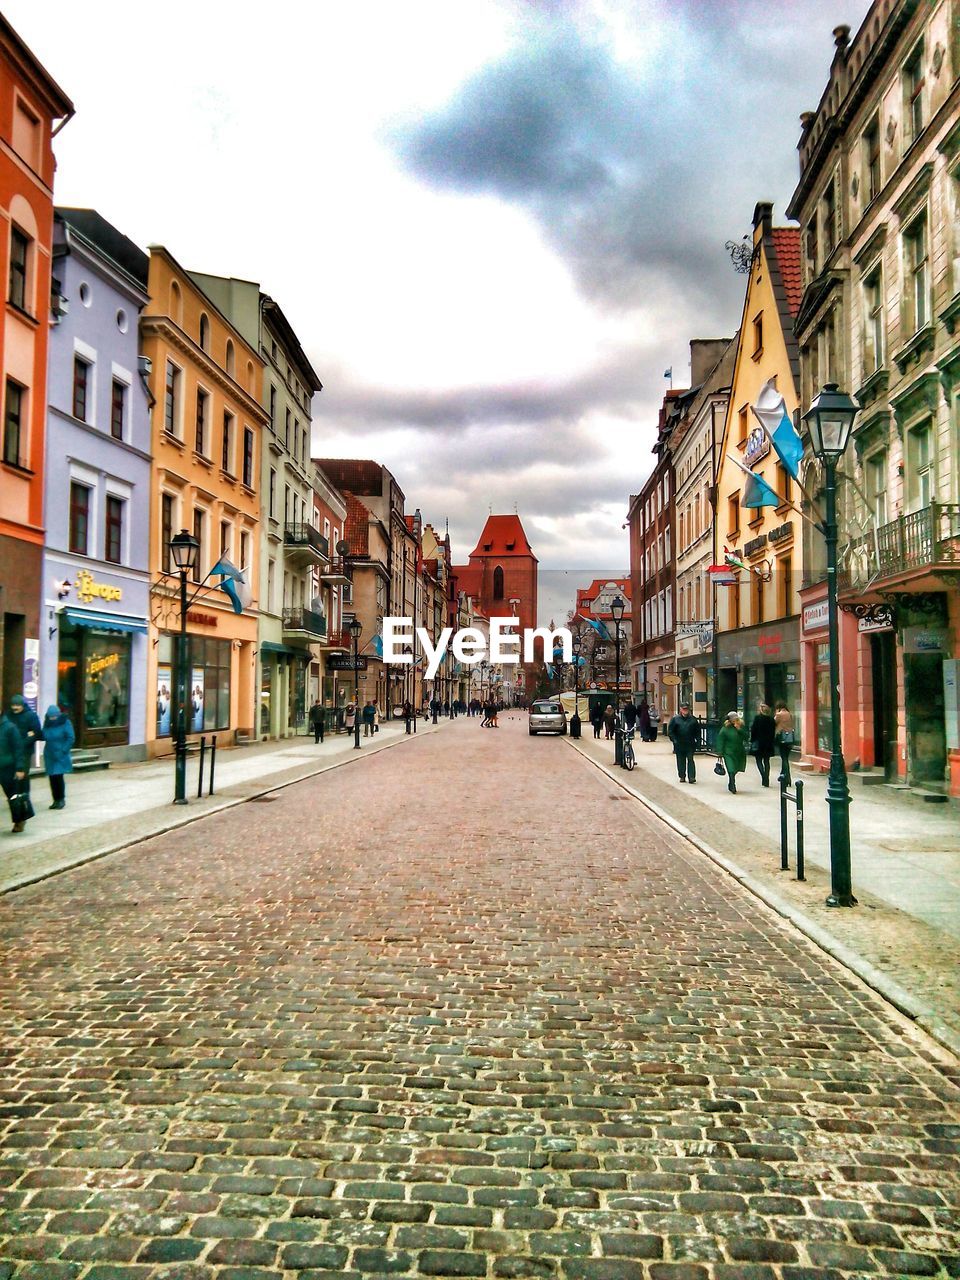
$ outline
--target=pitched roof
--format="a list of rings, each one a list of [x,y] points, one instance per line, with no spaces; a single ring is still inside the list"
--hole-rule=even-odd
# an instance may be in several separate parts
[[[383,491],[383,470],[380,463],[372,460],[319,458],[314,460],[337,488],[365,496],[381,496]]]
[[[147,286],[149,267],[149,256],[105,219],[99,212],[94,209],[56,206],[56,216],[113,262],[142,287]]]
[[[800,307],[803,291],[801,263],[801,250],[800,229],[793,227],[773,227],[771,231],[781,278],[786,295],[791,317],[796,318]]]
[[[577,596],[576,607],[578,614],[582,608],[588,611],[592,616],[607,617],[613,616],[607,611],[597,611],[592,608],[592,603],[609,583],[613,582],[628,602],[632,601],[632,585],[629,577],[615,578],[607,577],[593,580],[589,587],[577,589]]]
[[[532,557],[533,554],[518,514],[489,516],[475,548],[470,554],[470,558],[492,556],[499,557]]]

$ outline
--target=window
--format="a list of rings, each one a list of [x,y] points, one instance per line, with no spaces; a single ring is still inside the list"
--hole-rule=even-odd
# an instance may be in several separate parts
[[[199,325],[199,344],[202,350],[207,351],[209,344],[209,321],[206,314],[201,314]]]
[[[163,571],[168,574],[172,569],[172,560],[170,548],[170,543],[173,536],[174,522],[174,506],[175,500],[172,495],[163,494],[161,504],[161,554]]]
[[[806,249],[806,257],[809,273],[815,276],[819,257],[819,244],[817,216],[816,212],[808,224],[805,237]]]
[[[734,585],[726,589],[728,593],[731,604],[731,625],[732,629],[738,629],[741,625],[741,587],[739,581]]]
[[[792,478],[790,473],[779,461],[776,465],[776,491],[784,504],[792,502]]]
[[[166,366],[164,424],[166,432],[176,436],[179,432],[181,372],[178,367],[168,360]]]
[[[195,508],[193,520],[193,535],[199,544],[193,574],[193,580],[198,583],[202,581],[203,577],[202,565],[204,560],[205,542],[205,512],[199,508]]]
[[[757,625],[764,623],[764,582],[762,576],[751,574],[754,584],[754,594],[755,598],[753,623]]]
[[[207,423],[209,400],[209,394],[204,390],[198,387],[196,403],[196,431],[195,450],[198,454],[206,456]]]
[[[3,462],[13,466],[23,466],[21,452],[23,441],[23,433],[25,392],[23,387],[8,378],[6,385],[3,450]]]
[[[754,343],[753,352],[753,356],[757,357],[762,353],[763,347],[763,321],[762,312],[756,316],[753,322]]]
[[[298,420],[294,420],[293,435],[293,449],[294,459],[297,460],[299,456],[299,449],[301,437],[301,432]]]
[[[107,495],[106,502],[105,545],[104,557],[107,561],[118,564],[122,563],[122,549],[124,502],[121,498],[113,495]]]
[[[284,525],[290,524],[290,492],[289,485],[284,484]]]
[[[114,439],[123,440],[124,432],[126,413],[126,403],[127,385],[117,379],[113,379],[111,398],[111,435]]]
[[[288,408],[285,412],[285,415],[284,447],[289,453],[290,447],[291,412]]]
[[[825,190],[821,206],[823,225],[823,235],[824,257],[829,258],[837,244],[837,232],[836,188],[835,183],[832,179]]]
[[[234,345],[231,339],[227,339],[225,352],[226,358],[226,371],[231,378],[235,373],[235,352]]]
[[[83,422],[87,422],[88,401],[90,386],[90,363],[79,356],[75,356],[74,361],[73,394],[73,416]]]
[[[302,435],[302,449],[301,456],[304,466],[308,464],[309,457],[308,430],[304,427]]]
[[[232,542],[231,533],[231,525],[229,521],[222,520],[220,524],[220,557],[229,556]]]
[[[740,494],[738,490],[728,498],[728,533],[731,538],[739,534],[740,524]]]
[[[251,428],[244,428],[242,483],[248,488],[253,488],[254,437]]]
[[[15,114],[13,124],[13,151],[36,172],[40,171],[42,163],[42,136],[39,116],[17,95]]]
[[[907,448],[907,458],[909,470],[907,488],[908,507],[911,512],[925,508],[930,505],[933,495],[933,434],[931,422],[929,420],[908,431]]]
[[[13,224],[11,233],[8,298],[12,305],[22,310],[27,310],[27,269],[30,238],[18,227]]]
[[[865,332],[864,337],[864,371],[868,376],[883,366],[883,297],[881,268],[877,267],[863,282],[863,297]]]
[[[923,106],[924,76],[923,71],[923,46],[922,41],[915,49],[905,65],[903,74],[905,131],[904,144],[907,148],[918,138],[924,127]]]
[[[277,474],[275,469],[271,467],[269,475],[269,500],[268,513],[270,518],[275,518],[276,514],[276,488]]]
[[[266,607],[269,612],[273,612],[273,606],[275,590],[275,561],[271,558],[268,562],[267,593],[267,598]]]
[[[69,523],[69,549],[73,554],[88,555],[89,514],[90,516],[90,490],[87,486],[72,480],[70,488]]]
[[[876,115],[865,130],[862,143],[863,155],[863,204],[868,204],[874,200],[879,192],[881,183],[881,160],[879,119]]]
[[[792,556],[784,555],[778,559],[777,565],[778,571],[778,617],[788,617],[793,611],[792,580]]]
[[[748,406],[744,405],[739,411],[739,443],[745,446],[749,435],[749,411]]]
[[[884,449],[867,458],[865,465],[865,478],[866,496],[877,526],[880,527],[888,522],[887,493],[887,454]]]
[[[243,532],[240,537],[240,554],[239,569],[245,569],[249,567],[249,533]]]
[[[233,449],[234,417],[230,412],[225,410],[223,414],[221,467],[224,472],[232,475],[232,457]]]
[[[271,384],[269,399],[269,414],[271,429],[276,433],[276,409],[277,393],[276,388]]]
[[[905,258],[908,275],[907,301],[912,311],[912,315],[908,317],[913,326],[913,331],[917,332],[929,322],[927,221],[926,214],[921,214],[905,233]]]

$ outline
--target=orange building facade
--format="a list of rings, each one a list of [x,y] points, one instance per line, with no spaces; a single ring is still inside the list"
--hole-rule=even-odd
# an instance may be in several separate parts
[[[184,528],[200,541],[199,564],[188,590],[195,598],[188,609],[188,734],[217,733],[219,745],[252,737],[257,723],[255,685],[258,614],[260,487],[262,437],[268,414],[261,404],[263,361],[164,247],[151,247],[148,290],[151,299],[141,318],[141,359],[152,397],[153,498],[150,529],[151,607],[148,690],[156,689],[156,713],[148,715],[146,739],[150,756],[172,752],[175,726],[175,636],[180,626],[179,581],[169,557],[169,540]],[[200,582],[222,555],[244,571],[255,595],[239,616],[219,587]]]
[[[23,691],[32,704],[36,702],[43,539],[44,444],[47,406],[46,377],[51,299],[54,158],[52,136],[73,114],[72,103],[0,15],[0,270],[6,285],[6,303],[0,331],[0,392],[3,404],[3,433],[0,457],[0,697],[4,706],[13,694]]]

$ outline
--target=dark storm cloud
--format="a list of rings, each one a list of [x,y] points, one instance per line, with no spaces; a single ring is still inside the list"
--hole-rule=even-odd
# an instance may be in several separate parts
[[[795,182],[799,111],[816,104],[832,55],[830,31],[837,22],[861,14],[863,0],[812,0],[804,4],[681,2],[660,6],[658,21],[671,35],[646,64],[637,69],[617,61],[608,46],[590,35],[588,25],[558,17],[542,19],[531,37],[466,82],[446,108],[396,134],[398,154],[414,174],[431,185],[466,193],[490,193],[530,209],[575,269],[582,291],[606,305],[636,305],[651,286],[664,281],[705,301],[712,319],[722,306],[734,310],[743,281],[733,273],[722,246],[748,229],[754,203],[767,198],[780,201],[779,216]]]

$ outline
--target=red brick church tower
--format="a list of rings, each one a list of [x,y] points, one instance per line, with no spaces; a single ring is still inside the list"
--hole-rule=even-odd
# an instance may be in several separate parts
[[[479,609],[488,617],[514,616],[520,618],[520,631],[537,626],[537,584],[538,562],[531,548],[518,515],[496,515],[490,514],[475,548],[470,554],[468,564],[451,567],[457,589],[472,597]],[[529,675],[518,666],[518,675],[523,675],[528,693],[532,688]]]

